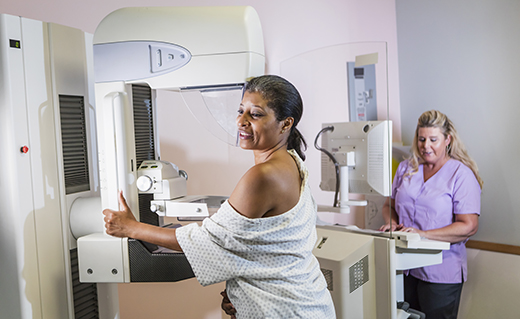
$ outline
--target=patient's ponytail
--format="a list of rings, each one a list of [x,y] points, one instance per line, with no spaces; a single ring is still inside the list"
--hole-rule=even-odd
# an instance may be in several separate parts
[[[306,150],[307,146],[305,140],[299,130],[293,126],[291,129],[291,132],[288,139],[288,149],[294,149],[298,154],[302,160],[305,160],[306,156],[303,152]]]

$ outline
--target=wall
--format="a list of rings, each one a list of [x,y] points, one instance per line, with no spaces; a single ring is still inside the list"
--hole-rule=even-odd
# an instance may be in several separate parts
[[[435,108],[447,114],[454,123],[469,151],[478,164],[484,183],[479,231],[473,238],[482,241],[520,246],[519,182],[520,171],[516,169],[520,150],[520,144],[513,139],[520,134],[520,127],[517,122],[520,115],[520,65],[517,55],[520,49],[520,2],[504,0],[419,1],[396,0],[399,58],[403,142],[408,145],[412,141],[417,118],[424,111]],[[518,270],[520,256],[501,254],[469,249],[469,280],[464,289],[461,310],[461,318],[517,318],[520,311],[520,305],[509,298],[519,293]]]
[[[520,205],[520,183],[520,171],[515,169],[520,151],[520,144],[511,141],[512,137],[520,134],[520,127],[517,122],[520,115],[520,64],[516,53],[520,50],[520,19],[520,3],[516,1],[442,1],[431,2],[402,0],[397,6],[402,118],[403,124],[403,141],[410,145],[417,118],[424,111],[435,108],[445,112],[455,124],[462,139],[478,165],[485,184],[482,195],[482,215],[480,219],[481,227],[474,239],[520,246],[520,216],[517,212]]]

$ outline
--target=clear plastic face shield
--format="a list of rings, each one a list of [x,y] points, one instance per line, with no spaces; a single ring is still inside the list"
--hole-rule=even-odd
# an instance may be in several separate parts
[[[207,88],[197,88],[181,90],[181,95],[184,101],[194,116],[200,123],[204,127],[212,133],[216,137],[228,144],[234,146],[238,146],[236,118],[238,108],[241,102],[244,84],[236,84],[238,85]]]

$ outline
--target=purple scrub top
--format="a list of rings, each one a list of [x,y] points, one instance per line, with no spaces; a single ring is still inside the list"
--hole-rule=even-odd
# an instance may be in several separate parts
[[[454,214],[480,214],[480,199],[481,191],[480,186],[472,170],[458,160],[450,159],[441,167],[442,168],[424,183],[423,165],[419,165],[419,169],[416,174],[404,177],[405,173],[412,168],[407,161],[401,162],[398,168],[394,179],[392,196],[399,220],[406,227],[412,227],[422,230],[429,230],[451,225],[455,218]],[[467,261],[465,243],[468,240],[450,245],[450,251],[443,251],[443,260],[442,264],[430,266],[409,270],[409,274],[424,281],[435,283],[459,283],[467,281]]]

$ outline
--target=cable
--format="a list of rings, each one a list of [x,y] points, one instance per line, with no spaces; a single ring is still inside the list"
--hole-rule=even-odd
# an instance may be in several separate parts
[[[327,131],[333,132],[334,130],[334,126],[328,126],[320,130],[315,139],[314,143],[314,147],[328,156],[334,164],[336,173],[336,189],[335,191],[333,207],[337,207],[337,206],[339,202],[338,198],[340,185],[340,166],[336,159],[335,158],[330,152],[325,149],[321,148],[318,144],[318,140],[321,135],[322,134]]]

